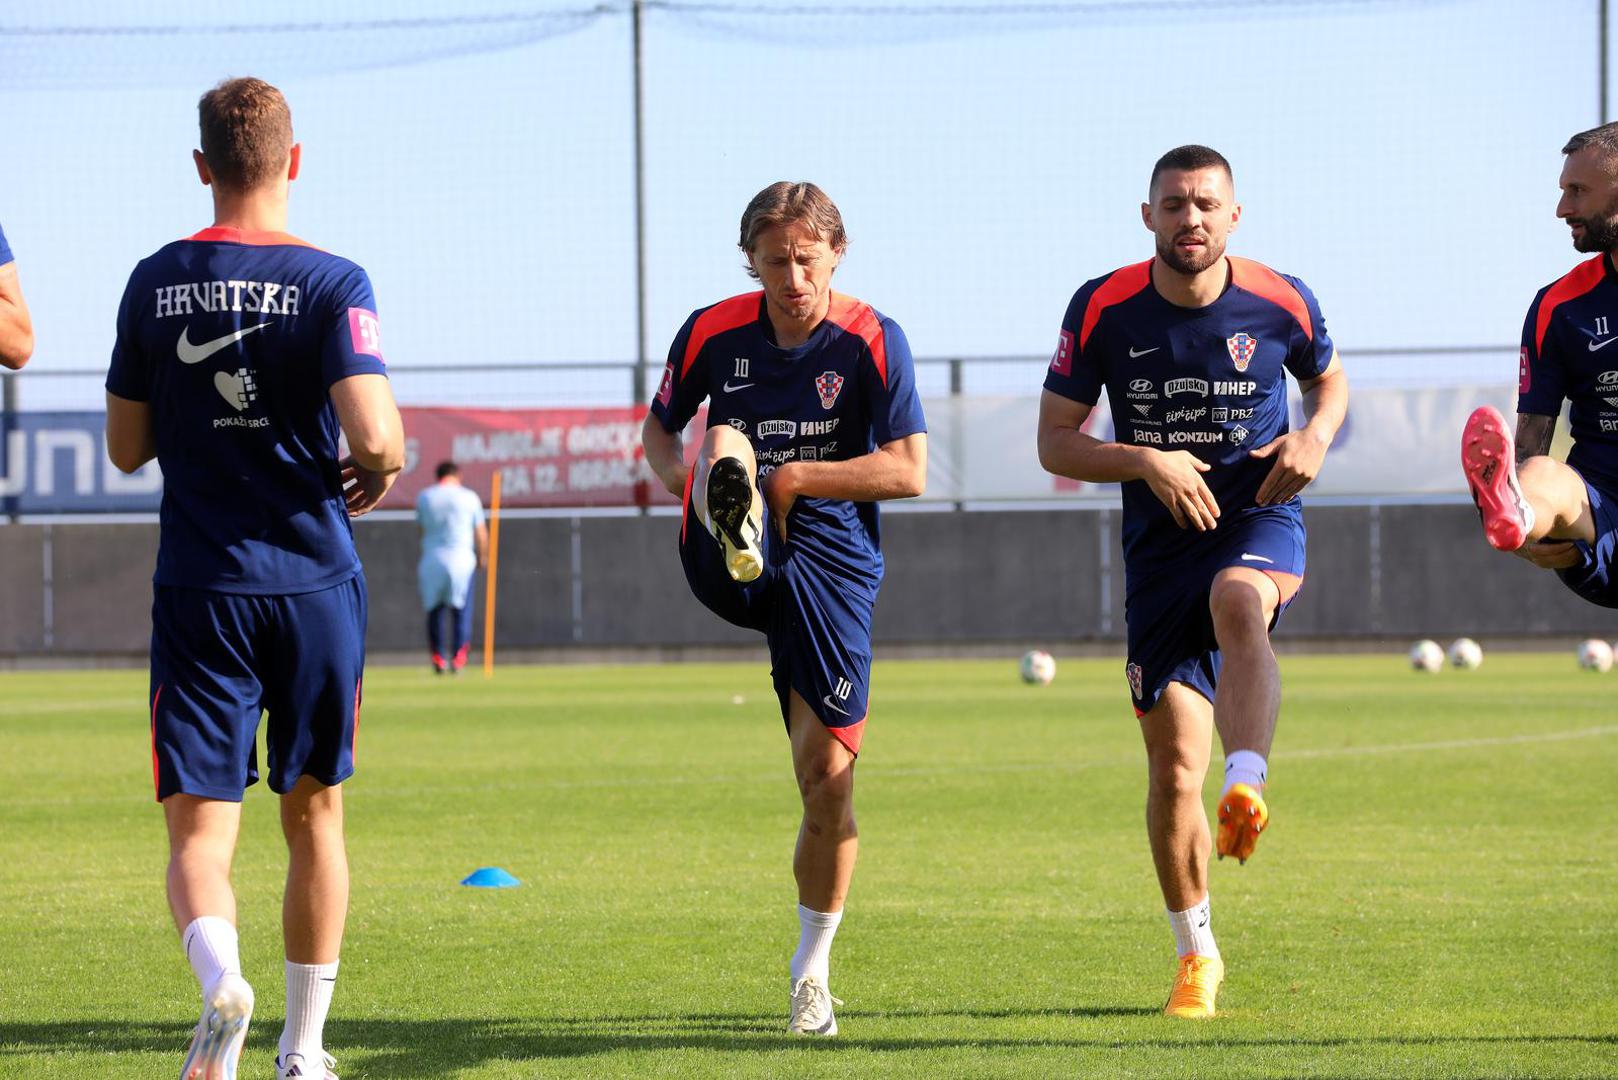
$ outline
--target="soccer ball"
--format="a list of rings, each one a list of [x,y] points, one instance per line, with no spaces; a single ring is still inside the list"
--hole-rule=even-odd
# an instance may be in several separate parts
[[[1582,669],[1598,672],[1607,672],[1613,665],[1614,655],[1612,647],[1605,641],[1598,639],[1589,639],[1580,644],[1577,651],[1579,665]]]
[[[1482,663],[1483,655],[1481,648],[1473,639],[1463,637],[1454,641],[1449,648],[1448,657],[1451,665],[1457,668],[1468,670],[1475,669]]]
[[[1037,685],[1048,685],[1054,677],[1056,667],[1054,659],[1049,653],[1042,650],[1031,650],[1022,656],[1019,667],[1020,676],[1025,683]]]
[[[1426,673],[1436,673],[1442,668],[1444,660],[1444,652],[1437,642],[1430,639],[1422,639],[1412,646],[1409,653],[1409,661],[1413,670]]]

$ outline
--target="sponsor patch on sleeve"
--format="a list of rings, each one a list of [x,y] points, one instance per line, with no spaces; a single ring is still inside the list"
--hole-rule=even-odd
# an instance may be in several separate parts
[[[351,307],[347,313],[353,351],[357,354],[371,355],[380,361],[383,359],[381,348],[379,322],[375,312],[363,308]]]
[[[1529,361],[1529,351],[1527,346],[1522,346],[1520,352],[1519,379],[1519,394],[1527,394],[1531,388],[1531,369]]]
[[[1050,365],[1051,370],[1057,374],[1070,377],[1072,371],[1073,350],[1075,341],[1073,333],[1065,329],[1060,334],[1058,343]]]

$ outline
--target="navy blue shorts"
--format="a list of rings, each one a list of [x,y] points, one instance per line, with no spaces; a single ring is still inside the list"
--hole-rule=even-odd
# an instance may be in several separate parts
[[[154,782],[159,802],[176,792],[225,801],[241,801],[245,788],[259,779],[255,740],[261,713],[268,712],[266,744],[270,789],[284,794],[305,774],[330,787],[353,774],[353,751],[359,716],[367,607],[364,575],[357,574],[347,582],[317,592],[257,597],[157,585],[154,594],[150,705]]]
[[[1212,701],[1222,665],[1209,605],[1212,584],[1217,574],[1228,567],[1245,567],[1266,572],[1276,580],[1282,599],[1271,628],[1292,600],[1304,575],[1306,534],[1299,512],[1291,506],[1246,511],[1238,518],[1226,519],[1192,554],[1129,586],[1126,604],[1128,655],[1126,674],[1135,711],[1142,715],[1153,707],[1169,681],[1181,682]]]
[[[682,564],[692,591],[705,606],[730,623],[765,634],[771,656],[772,676],[783,719],[787,722],[790,691],[796,690],[832,735],[857,755],[868,711],[871,654],[870,625],[882,569],[881,557],[856,529],[842,528],[826,500],[800,499],[788,519],[788,541],[782,542],[766,517],[764,546],[765,570],[757,580],[743,585],[729,576],[719,543],[695,516],[688,481],[679,544]]]
[[[1618,584],[1612,573],[1615,550],[1618,545],[1618,497],[1585,480],[1587,495],[1591,507],[1595,537],[1595,544],[1576,543],[1583,559],[1579,565],[1556,571],[1565,585],[1585,600],[1604,607],[1618,608]]]

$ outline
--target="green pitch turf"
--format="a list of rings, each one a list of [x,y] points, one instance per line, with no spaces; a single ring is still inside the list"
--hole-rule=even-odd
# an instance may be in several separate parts
[[[1159,1015],[1175,964],[1142,830],[1144,761],[1118,661],[1061,661],[1056,683],[1042,690],[1017,683],[1014,662],[878,663],[872,721],[859,770],[860,865],[832,963],[842,1036],[813,1044],[783,1036],[787,963],[797,932],[788,856],[799,814],[786,745],[763,665],[502,669],[494,680],[377,668],[368,679],[357,776],[347,790],[354,901],[328,1038],[344,1078],[665,1076],[1618,1077],[1618,677],[1579,673],[1568,655],[1490,656],[1479,672],[1415,676],[1399,657],[1284,658],[1286,700],[1269,789],[1274,822],[1249,865],[1214,864],[1213,919],[1230,972],[1214,1022],[1170,1022]],[[164,829],[152,799],[143,674],[78,672],[0,675],[0,1077],[172,1077],[196,1017],[197,995],[163,902]],[[250,790],[236,871],[245,970],[259,997],[241,1075],[268,1078],[283,1009],[278,906],[284,860],[272,795]],[[502,865],[524,881],[513,890],[464,889],[456,882],[480,865]]]

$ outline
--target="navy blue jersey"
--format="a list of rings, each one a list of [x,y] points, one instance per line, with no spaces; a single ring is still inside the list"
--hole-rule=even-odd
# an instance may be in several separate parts
[[[3,227],[0,227],[0,267],[14,261],[13,253],[8,244],[4,232]]]
[[[676,336],[652,411],[667,432],[681,432],[705,400],[710,400],[707,425],[729,424],[751,440],[761,476],[787,461],[841,461],[869,454],[880,445],[927,430],[914,381],[913,363],[908,343],[898,324],[858,300],[833,293],[828,314],[804,344],[787,350],[775,345],[762,291],[734,297],[693,313]],[[873,555],[880,551],[876,505],[843,500],[801,499],[796,510],[805,521],[826,521],[866,535]]]
[[[1610,321],[1618,316],[1618,277],[1605,254],[1593,257],[1537,294],[1527,313],[1522,338],[1518,404],[1519,413],[1559,416],[1564,400],[1570,401],[1570,428],[1574,443],[1567,462],[1584,477],[1608,491],[1618,491],[1618,349],[1607,349],[1618,337]]]
[[[1221,525],[1254,508],[1255,495],[1273,465],[1273,459],[1252,459],[1248,453],[1289,431],[1285,371],[1304,381],[1321,375],[1329,365],[1334,351],[1316,300],[1305,284],[1250,260],[1229,257],[1230,285],[1216,301],[1202,308],[1179,307],[1161,296],[1151,282],[1151,260],[1126,267],[1084,284],[1070,302],[1044,387],[1063,397],[1093,406],[1106,387],[1118,442],[1166,450],[1187,450],[1213,467],[1202,476],[1221,509]],[[1136,555],[1152,560],[1175,557],[1198,540],[1196,530],[1181,530],[1144,480],[1124,482],[1122,542],[1126,559]]]
[[[290,594],[331,587],[356,574],[359,565],[342,496],[337,454],[340,428],[327,392],[334,382],[361,373],[384,373],[372,286],[361,267],[283,234],[211,228],[166,246],[136,266],[121,302],[106,389],[120,398],[149,403],[164,484],[156,584],[247,594]]]

